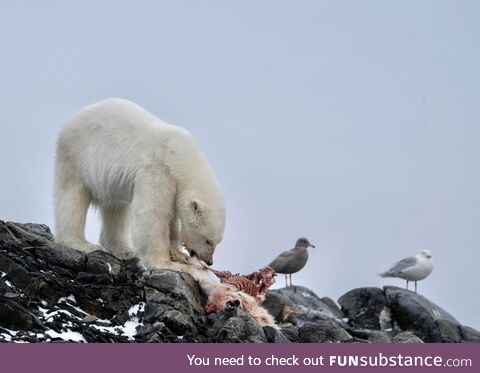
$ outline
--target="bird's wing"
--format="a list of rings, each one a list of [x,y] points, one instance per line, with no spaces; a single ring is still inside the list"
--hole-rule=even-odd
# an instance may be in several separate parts
[[[293,250],[290,250],[286,251],[277,256],[278,257],[274,260],[288,260],[293,257],[295,253],[294,254]]]
[[[392,265],[392,267],[386,272],[393,273],[399,273],[410,267],[414,266],[417,262],[417,258],[415,257],[407,257]]]
[[[283,271],[285,264],[289,262],[294,256],[295,254],[293,250],[288,250],[278,255],[269,265],[271,267],[276,271]]]

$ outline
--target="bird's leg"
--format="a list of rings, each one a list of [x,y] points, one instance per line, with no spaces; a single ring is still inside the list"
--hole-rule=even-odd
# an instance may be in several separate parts
[[[417,293],[417,281],[415,281],[415,293]]]
[[[291,273],[290,275],[289,273],[290,284],[291,288],[293,286],[292,283]]]
[[[408,286],[409,282],[410,281],[406,280],[406,290],[408,290]]]
[[[288,288],[288,276],[289,275],[285,274],[285,280],[286,286],[284,287]]]

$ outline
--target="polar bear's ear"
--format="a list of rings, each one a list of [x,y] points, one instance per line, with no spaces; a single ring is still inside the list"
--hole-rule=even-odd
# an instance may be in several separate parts
[[[198,215],[203,215],[205,212],[205,207],[203,203],[201,201],[197,200],[192,200],[191,205],[192,210]]]

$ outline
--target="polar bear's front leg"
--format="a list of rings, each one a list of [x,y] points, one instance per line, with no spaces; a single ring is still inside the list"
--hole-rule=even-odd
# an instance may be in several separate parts
[[[65,246],[84,252],[90,252],[103,249],[102,247],[91,243],[86,240],[84,232],[87,212],[91,201],[91,195],[74,170],[74,166],[70,164],[68,159],[60,149],[56,160],[55,173],[55,228],[56,232],[55,239],[55,243]]]
[[[149,169],[138,171],[135,182],[134,194],[132,202],[132,239],[134,248],[143,265],[149,268],[163,268],[168,267],[171,261],[170,254],[170,225],[174,216],[175,200],[175,183],[169,175],[167,170],[149,168]]]
[[[170,257],[173,262],[179,262],[189,264],[191,264],[190,257],[185,254],[181,251],[182,247],[182,243],[180,241],[180,218],[177,216],[175,216],[170,225]]]

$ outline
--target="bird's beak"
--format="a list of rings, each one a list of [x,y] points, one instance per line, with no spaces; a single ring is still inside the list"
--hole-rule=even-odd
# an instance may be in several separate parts
[[[315,245],[311,244],[309,246],[313,248],[315,248]]]

